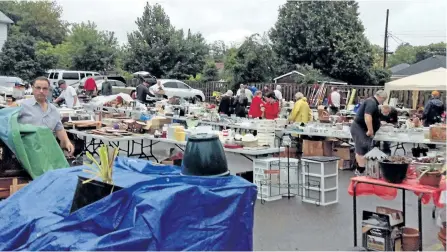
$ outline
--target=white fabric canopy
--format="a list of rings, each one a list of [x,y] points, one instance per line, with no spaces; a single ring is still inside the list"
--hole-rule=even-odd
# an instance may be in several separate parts
[[[409,76],[404,78],[389,82],[385,84],[385,90],[389,95],[392,90],[439,90],[439,91],[447,89],[447,68],[439,68],[432,70],[414,75]]]

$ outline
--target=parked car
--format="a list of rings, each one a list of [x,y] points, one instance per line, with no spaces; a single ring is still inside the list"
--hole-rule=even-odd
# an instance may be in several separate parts
[[[69,85],[70,85],[80,81],[85,77],[98,76],[101,74],[97,72],[87,71],[78,71],[58,70],[51,70],[49,71],[48,72],[48,79],[49,79],[52,86],[55,87],[57,84],[59,80],[65,80],[68,86]]]
[[[205,101],[205,97],[204,93],[200,90],[191,88],[191,87],[183,82],[178,80],[168,79],[160,79],[160,82],[165,92],[165,96],[167,97],[171,97],[176,96],[183,98],[196,98],[200,101]],[[152,93],[155,93],[157,83],[149,88]]]
[[[184,98],[195,98],[201,101],[205,101],[205,97],[204,93],[200,90],[194,89],[189,86],[183,82],[178,80],[168,79],[159,79],[163,88],[165,92],[165,97],[171,97],[176,96]],[[122,93],[126,93],[133,97],[134,97],[136,91],[136,87],[132,86],[121,86],[117,85],[112,87],[113,94]],[[155,94],[156,84],[149,88],[150,92]]]
[[[0,76],[0,94],[12,95],[15,83],[23,83],[23,81],[21,78],[13,76]]]

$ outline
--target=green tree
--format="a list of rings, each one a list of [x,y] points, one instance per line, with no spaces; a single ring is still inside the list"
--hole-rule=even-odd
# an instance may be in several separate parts
[[[10,36],[4,45],[2,52],[0,54],[0,72],[5,75],[18,76],[26,80],[31,80],[38,76],[44,75],[45,71],[52,68],[56,64],[57,58],[50,54],[46,54],[46,50],[51,44],[43,42],[38,42],[31,36],[23,34],[17,34]]]
[[[369,79],[366,84],[371,85],[384,85],[386,82],[390,81],[391,73],[388,69],[384,69],[383,67],[379,67],[373,66],[375,67],[370,68]]]
[[[56,67],[60,68],[89,70],[96,71],[110,70],[115,69],[116,61],[121,52],[119,49],[118,42],[113,32],[101,31],[98,30],[96,24],[92,22],[86,22],[88,23],[73,24],[65,41],[61,44],[51,47],[46,47],[46,53],[54,55],[57,59]]]
[[[200,33],[194,34],[189,30],[185,38],[183,35],[183,29],[176,32],[178,33],[177,37],[170,41],[175,41],[174,45],[177,50],[174,56],[177,59],[173,68],[167,72],[164,76],[168,78],[183,79],[187,79],[191,75],[198,73],[202,71],[205,64],[208,53],[208,48],[203,37]]]
[[[136,22],[138,30],[128,35],[128,46],[129,58],[124,62],[125,69],[133,72],[143,70],[148,71],[157,77],[165,77],[183,79],[201,72],[205,63],[206,56],[208,53],[208,48],[201,34],[200,33],[194,34],[190,32],[185,36],[183,30],[177,30],[170,24],[170,19],[159,4],[151,5],[147,3],[144,9],[142,17],[138,18]]]
[[[177,35],[174,28],[171,24],[169,18],[166,14],[161,6],[156,4],[152,7],[148,2],[144,9],[142,17],[137,18],[136,22],[138,30],[128,35],[128,42],[129,58],[125,62],[125,68],[133,72],[144,70],[151,72],[155,76],[160,77],[166,74],[174,64],[173,57],[177,49],[173,47],[174,42],[180,43],[171,39],[173,36]]]
[[[246,82],[261,82],[270,81],[273,79],[275,72],[273,68],[273,62],[267,59],[273,59],[274,55],[271,46],[257,34],[254,34],[246,39],[242,44],[227,60],[225,64],[225,68],[230,70],[233,74],[233,80],[235,83]]]
[[[373,67],[383,67],[384,54],[383,53],[383,47],[382,47],[378,45],[372,45],[371,47],[372,51],[373,61]]]
[[[203,70],[203,74],[202,79],[205,81],[214,81],[218,80],[218,70],[214,61],[210,61],[206,63]]]
[[[219,41],[215,41],[209,46],[210,48],[210,55],[212,59],[216,62],[224,62],[224,59],[228,49],[229,49],[225,42],[221,40],[217,40]]]
[[[369,78],[368,74],[373,61],[371,47],[364,33],[364,27],[359,19],[358,4],[353,1],[296,1],[286,3],[280,8],[277,22],[270,32],[270,38],[273,43],[273,49],[280,56],[292,64],[307,64],[312,65],[326,75],[355,84],[363,84]]]
[[[30,35],[37,41],[41,40],[47,42],[49,42],[53,45],[62,43],[67,33],[67,23],[61,20],[62,7],[55,2],[47,1],[0,1],[0,10],[15,22],[15,28],[21,33]]]
[[[392,67],[399,64],[405,63],[409,64],[413,64],[425,59],[426,59],[435,55],[446,55],[446,43],[442,42],[438,43],[433,43],[428,45],[420,46],[413,46],[408,43],[404,43],[398,46],[393,54],[389,56],[387,63],[387,67]]]
[[[409,64],[413,64],[416,60],[416,56],[417,52],[416,48],[408,43],[406,43],[398,46],[393,54],[389,56],[388,60],[387,61],[387,67],[392,67],[396,65],[405,63]]]
[[[78,69],[84,69],[100,71],[103,70],[112,70],[115,65],[115,61],[119,55],[118,42],[113,32],[103,31],[98,31],[96,24],[92,22],[84,23],[74,24],[68,37],[66,43],[70,44],[74,50],[73,63],[73,68]]]

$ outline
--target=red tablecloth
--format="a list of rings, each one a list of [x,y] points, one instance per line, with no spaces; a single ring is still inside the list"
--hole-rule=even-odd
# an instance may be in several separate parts
[[[446,182],[445,177],[442,178],[441,183],[439,188],[429,187],[431,186],[420,185],[418,179],[414,178],[406,179],[402,184],[397,184],[389,183],[383,180],[379,179],[375,179],[364,176],[352,177],[348,190],[348,192],[352,197],[353,193],[353,187],[354,183],[359,182],[356,187],[356,195],[358,196],[375,195],[387,200],[391,200],[396,198],[397,194],[397,189],[403,189],[414,192],[418,197],[421,193],[423,195],[421,200],[423,204],[428,204],[432,197],[434,204],[438,207],[444,207],[444,204],[440,203],[440,196],[442,191],[446,189]]]

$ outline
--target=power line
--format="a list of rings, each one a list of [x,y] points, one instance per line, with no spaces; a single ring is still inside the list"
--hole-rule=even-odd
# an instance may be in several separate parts
[[[393,35],[397,35],[405,37],[411,37],[413,38],[418,37],[418,38],[422,37],[431,38],[446,38],[447,36],[445,35],[424,35],[408,34],[395,34]]]
[[[398,44],[402,44],[402,42],[397,41],[390,33],[389,36],[390,37]]]

